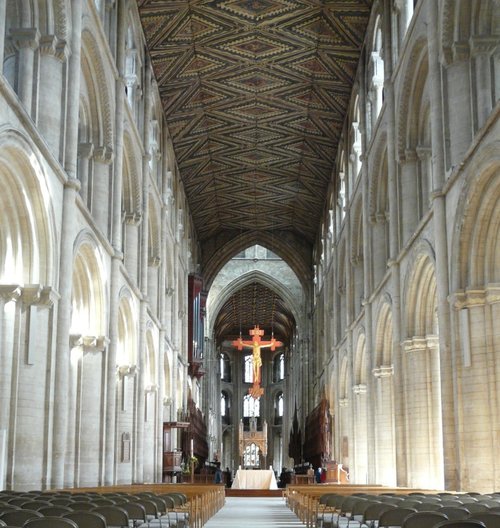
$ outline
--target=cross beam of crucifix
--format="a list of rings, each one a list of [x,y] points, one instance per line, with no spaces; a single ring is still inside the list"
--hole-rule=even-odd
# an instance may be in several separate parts
[[[253,380],[253,387],[249,389],[249,393],[254,399],[258,399],[264,392],[260,386],[261,380],[261,369],[262,365],[261,348],[270,348],[273,352],[278,347],[283,345],[283,343],[275,339],[273,335],[270,341],[261,340],[264,335],[264,330],[261,330],[257,324],[254,328],[249,330],[249,334],[252,336],[252,340],[243,340],[241,337],[231,343],[241,351],[245,347],[252,348]]]

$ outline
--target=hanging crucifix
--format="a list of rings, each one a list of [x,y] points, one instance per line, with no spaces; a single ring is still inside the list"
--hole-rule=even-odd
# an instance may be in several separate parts
[[[257,324],[253,329],[249,330],[249,334],[252,336],[252,340],[245,341],[240,337],[231,344],[241,351],[245,347],[252,348],[253,381],[253,386],[249,389],[249,393],[254,399],[258,399],[263,394],[264,390],[260,387],[261,379],[261,369],[262,365],[261,348],[269,348],[274,352],[276,347],[283,346],[282,342],[276,340],[273,335],[270,341],[263,341],[261,336],[264,336],[264,330],[261,330]]]

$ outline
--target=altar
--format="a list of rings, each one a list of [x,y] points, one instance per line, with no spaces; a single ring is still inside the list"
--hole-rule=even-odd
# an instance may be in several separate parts
[[[233,489],[278,489],[277,482],[275,476],[274,471],[270,470],[250,470],[238,469],[237,471],[231,487]]]

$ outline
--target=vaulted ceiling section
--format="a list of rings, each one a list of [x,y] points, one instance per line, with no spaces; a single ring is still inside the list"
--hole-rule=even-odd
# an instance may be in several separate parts
[[[371,0],[138,0],[139,10],[180,172],[202,251],[202,273],[212,277],[224,263],[216,254],[232,243],[236,253],[246,246],[274,238],[288,241],[280,248],[271,248],[290,263],[299,254],[304,261],[302,269],[310,269],[311,250],[322,214],[370,11]]]

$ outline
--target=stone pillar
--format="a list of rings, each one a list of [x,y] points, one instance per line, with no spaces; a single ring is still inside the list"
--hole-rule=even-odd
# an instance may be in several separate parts
[[[80,143],[78,146],[78,158],[79,162],[77,174],[81,185],[80,190],[80,194],[85,205],[90,209],[89,196],[88,192],[89,190],[89,178],[90,160],[93,155],[93,143]]]
[[[417,167],[417,158],[415,150],[405,150],[404,156],[400,156],[401,176],[401,183],[400,187],[401,197],[401,207],[404,212],[401,216],[402,232],[402,244],[405,245],[413,234],[418,223],[419,216],[418,211],[418,197],[417,186],[419,181]]]
[[[359,384],[352,387],[353,395],[353,420],[354,424],[352,440],[353,445],[352,450],[353,454],[350,463],[351,483],[362,484],[366,484],[370,482],[368,476],[368,445],[374,445],[369,443],[368,432],[367,393],[367,384]]]
[[[69,336],[71,324],[71,300],[73,273],[73,247],[75,235],[75,225],[76,195],[79,189],[79,181],[71,179],[67,181],[64,187],[61,239],[61,246],[59,268],[59,293],[61,297],[58,308],[57,318],[56,357],[55,363],[54,394],[54,418],[52,476],[52,488],[60,488],[73,485],[72,479],[66,480],[65,462],[71,462],[66,459],[66,442],[71,442],[67,434],[67,427],[69,418],[68,409],[69,385],[68,380],[70,371]]]
[[[142,219],[142,212],[133,212],[124,214],[125,231],[124,250],[124,263],[127,270],[134,283],[139,283],[139,256],[140,252],[139,243],[139,230]]]
[[[446,70],[447,103],[448,105],[447,114],[449,122],[450,152],[450,162],[451,168],[462,162],[465,153],[471,144],[473,133],[472,110],[473,98],[471,94],[470,61],[470,51],[468,42],[459,43],[457,41],[448,55],[451,55]]]
[[[39,51],[40,70],[37,107],[37,125],[55,158],[61,161],[63,156],[61,137],[66,132],[65,127],[61,126],[63,122],[63,107],[65,100],[63,89],[66,85],[63,81],[63,64],[67,61],[68,48],[65,42],[59,41],[55,35],[45,35],[40,38]]]
[[[65,481],[66,441],[71,441],[67,432],[69,387],[68,379],[70,370],[69,357],[69,334],[71,322],[71,304],[74,232],[75,228],[76,194],[79,189],[79,183],[76,177],[76,167],[78,127],[78,115],[80,80],[80,56],[82,7],[80,2],[76,2],[72,7],[71,56],[69,62],[68,83],[65,166],[69,179],[64,188],[63,201],[63,211],[60,251],[59,293],[61,297],[57,309],[57,326],[55,359],[54,402],[53,447],[51,488],[60,488],[74,483]]]
[[[491,113],[493,107],[492,74],[491,56],[498,44],[498,39],[490,37],[473,37],[471,40],[471,51],[474,61],[475,71],[475,75],[473,76],[475,88],[477,106],[476,110],[477,130],[482,128]]]
[[[123,0],[117,4],[118,16],[116,62],[119,76],[115,82],[116,110],[115,121],[115,154],[113,170],[113,210],[111,232],[112,244],[114,252],[111,265],[109,323],[109,344],[107,358],[106,395],[106,419],[105,430],[106,434],[104,474],[104,485],[111,485],[115,483],[115,450],[116,432],[115,428],[116,416],[116,360],[118,341],[118,326],[119,292],[121,281],[121,273],[120,269],[123,258],[122,249],[122,227],[121,208],[122,188],[124,107],[125,93],[123,76],[124,70],[125,37],[127,28],[128,0]]]
[[[21,287],[17,285],[0,285],[0,431],[9,431],[10,413],[11,385],[12,359],[12,351],[13,347],[12,334],[14,331],[14,321],[8,321],[5,312],[5,305],[11,302],[17,302],[21,295],[22,291]]]
[[[82,14],[82,2],[75,2],[71,4],[72,19],[71,48],[71,54],[68,63],[67,95],[66,133],[65,155],[64,164],[67,173],[71,179],[77,179],[78,143],[79,107],[80,100],[81,36]],[[81,187],[83,192],[87,192],[88,183],[85,188]],[[88,154],[91,156],[92,152]]]
[[[400,212],[398,206],[398,169],[396,161],[396,127],[394,86],[392,82],[392,63],[387,59],[384,63],[385,69],[385,85],[387,132],[388,197],[389,205],[389,212],[390,258],[389,262],[391,275],[390,282],[393,331],[392,338],[392,360],[394,367],[394,387],[401,387],[401,352],[400,348],[401,338],[400,276],[400,267],[398,259],[400,250],[399,229]],[[404,458],[405,441],[404,436],[404,420],[402,398],[395,398],[394,407],[395,451],[397,458],[394,462],[397,469],[397,477],[393,485],[398,484],[406,473]],[[384,0],[384,50],[390,58],[392,54],[391,49],[390,21],[391,0]]]
[[[139,396],[137,410],[138,419],[137,424],[136,463],[136,473],[135,478],[136,482],[144,482],[144,473],[143,469],[144,463],[143,457],[144,435],[145,375],[146,333],[146,325],[148,317],[148,287],[149,243],[149,213],[150,161],[150,130],[152,98],[152,72],[149,60],[147,60],[145,71],[144,94],[144,121],[143,142],[144,154],[142,160],[142,207],[144,218],[142,225],[140,255],[141,259],[140,266],[140,287],[142,296],[141,303],[139,346],[139,361],[138,392]]]
[[[113,152],[108,146],[102,146],[94,149],[93,161],[92,196],[91,209],[92,215],[98,227],[107,238],[109,234],[108,224],[110,216],[110,195],[112,187],[110,181],[112,172],[110,166],[113,160]],[[121,202],[119,210],[121,211]]]
[[[377,419],[375,425],[375,450],[376,454],[373,458],[375,459],[375,477],[377,484],[392,486],[396,485],[397,476],[396,465],[396,453],[394,405],[393,382],[393,376],[394,370],[392,365],[382,365],[372,370],[375,381],[375,390],[373,394],[375,405]]]
[[[449,416],[455,416],[454,409],[454,397],[453,364],[452,351],[450,345],[450,317],[448,300],[449,290],[448,243],[446,224],[446,203],[442,188],[445,182],[445,175],[443,125],[443,118],[441,82],[441,65],[439,61],[439,49],[438,4],[432,0],[427,0],[427,28],[428,46],[429,80],[431,111],[431,128],[433,175],[433,216],[434,246],[436,258],[437,308],[439,331],[439,346],[441,365],[441,384],[443,439],[445,458],[444,463],[445,485],[446,489],[456,489],[457,483],[456,479],[457,447],[455,439],[456,425],[449,420]]]
[[[5,48],[5,40],[6,36],[5,32],[6,20],[6,8],[7,0],[0,0],[0,76],[3,72],[3,68]]]
[[[19,48],[18,67],[18,76],[16,90],[20,100],[29,115],[33,117],[34,113],[33,102],[33,91],[35,60],[34,62],[35,51],[38,47],[40,38],[40,34],[36,28],[19,28],[11,31],[11,35],[13,40]]]

